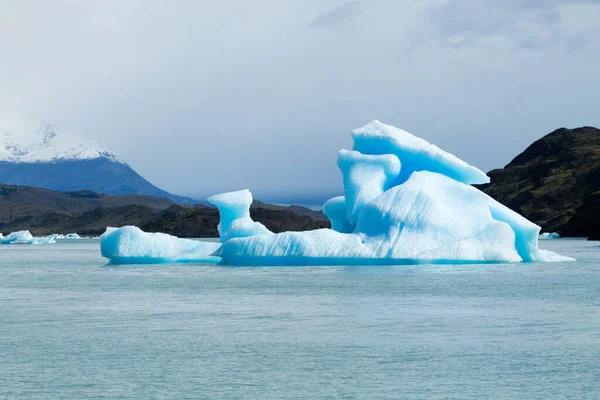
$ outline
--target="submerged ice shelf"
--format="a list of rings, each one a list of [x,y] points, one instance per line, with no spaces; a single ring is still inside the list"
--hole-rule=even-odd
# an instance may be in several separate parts
[[[249,211],[253,195],[247,190],[221,194],[207,199],[219,209],[221,221],[218,227],[222,244],[190,241],[162,234],[148,234],[132,226],[108,231],[101,239],[102,255],[115,263],[215,261],[231,265],[351,265],[441,263],[474,263],[540,261],[562,261],[570,259],[538,248],[539,227],[491,198],[471,185],[490,182],[486,174],[449,153],[407,132],[375,120],[352,132],[354,143],[353,150],[339,150],[338,161],[344,184],[344,196],[335,197],[324,204],[324,212],[331,222],[333,228],[302,232],[271,233],[264,225],[252,220]]]

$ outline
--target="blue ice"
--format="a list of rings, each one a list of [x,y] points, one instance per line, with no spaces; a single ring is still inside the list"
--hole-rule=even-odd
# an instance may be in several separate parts
[[[134,226],[127,226],[119,228],[109,228],[101,237],[101,255],[109,259],[112,264],[145,264],[189,262],[213,263],[221,261],[217,257],[210,255],[221,245],[216,242],[207,242],[189,239],[183,239],[162,233],[147,233]]]
[[[332,228],[303,232],[286,232],[275,234],[250,217],[251,194],[249,190],[220,194],[207,199],[219,209],[221,220],[219,226],[221,244],[193,245],[168,235],[144,233],[131,227],[109,232],[102,237],[102,254],[113,261],[152,260],[156,262],[198,260],[212,260],[231,265],[363,265],[431,263],[476,263],[571,260],[557,254],[539,249],[538,244],[539,227],[470,185],[490,182],[486,174],[453,155],[407,132],[378,121],[374,121],[352,132],[354,143],[353,150],[341,150],[338,154],[338,166],[343,177],[344,194],[325,202],[323,211],[330,220]]]
[[[10,233],[7,237],[0,234],[0,244],[55,244],[57,235],[50,235],[46,237],[35,237],[27,230]]]

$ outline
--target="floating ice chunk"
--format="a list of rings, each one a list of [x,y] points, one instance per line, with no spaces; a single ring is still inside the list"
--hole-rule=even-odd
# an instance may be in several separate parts
[[[375,121],[353,131],[352,136],[354,140],[354,150],[364,154],[394,154],[399,158],[402,164],[402,170],[394,185],[403,183],[415,171],[430,171],[440,173],[460,182],[471,184],[480,184],[489,183],[489,177],[482,171],[434,145],[401,129]]]
[[[344,196],[339,196],[331,199],[324,203],[323,208],[323,213],[327,216],[330,221],[333,230],[342,233],[350,233],[354,231],[355,226],[349,223],[347,210],[346,201]]]
[[[488,182],[484,173],[450,154],[404,131],[375,121],[353,133],[355,151],[340,151],[338,162],[344,178],[345,196],[331,199],[324,206],[324,212],[331,221],[333,229],[273,234],[262,225],[251,220],[249,208],[253,198],[248,190],[212,196],[209,201],[218,207],[221,215],[219,230],[223,244],[195,244],[163,234],[146,234],[133,226],[109,231],[101,239],[102,254],[115,262],[162,262],[196,260],[200,257],[220,257],[222,263],[236,265],[364,265],[387,264],[512,262],[527,261],[557,261],[572,260],[538,248],[539,227],[468,184]]]
[[[396,156],[390,154],[380,155],[364,155],[356,151],[340,150],[338,153],[338,167],[340,168],[343,178],[346,205],[347,205],[348,220],[351,225],[356,225],[360,212],[364,206],[366,204],[390,188],[400,172],[400,162]]]
[[[556,239],[561,238],[560,234],[557,232],[556,232],[551,233],[545,232],[540,235],[539,234],[539,239]]]
[[[490,182],[483,172],[435,146],[402,130],[375,121],[353,132],[355,152],[340,150],[337,161],[344,178],[345,197],[332,198],[324,206],[324,212],[331,221],[333,229],[240,237],[230,239],[222,237],[224,244],[215,254],[220,256],[224,264],[269,265],[451,263],[542,261],[559,261],[571,259],[539,249],[537,240],[540,228],[468,184]]]
[[[220,256],[224,264],[243,265],[317,265],[447,263],[542,261],[561,261],[570,259],[538,248],[537,241],[538,227],[492,199],[484,193],[473,187],[453,180],[437,173],[423,171],[414,173],[404,184],[392,188],[364,206],[353,234],[345,234],[326,229],[306,232],[287,232],[270,236],[262,235],[226,241],[215,254]],[[339,198],[330,202],[339,207]]]
[[[146,264],[169,263],[198,262],[218,262],[219,258],[212,256],[213,252],[219,248],[220,244],[216,242],[207,242],[189,239],[181,239],[164,233],[147,233],[134,226],[127,226],[120,228],[110,228],[100,237],[101,252],[102,256],[109,259],[112,264]]]
[[[56,234],[53,234],[46,237],[34,237],[31,243],[29,244],[55,244],[56,242]]]
[[[218,208],[220,216],[220,222],[218,226],[218,230],[221,237],[221,241],[224,241],[227,236],[227,232],[234,221],[240,218],[250,218],[249,208],[253,200],[252,195],[248,189],[215,195],[208,198],[207,201]]]
[[[303,264],[380,264],[435,263],[504,262],[517,262],[523,259],[515,246],[515,233],[509,224],[495,219],[490,211],[489,197],[475,188],[458,182],[439,174],[424,171],[414,173],[405,184],[394,187],[364,206],[353,234],[343,234],[330,230],[322,230],[307,232],[290,232],[269,236],[257,236],[226,241],[217,252],[226,264],[272,265]]]
[[[52,235],[45,237],[34,237],[28,230],[11,233],[5,237],[0,237],[0,244],[52,244],[56,243],[55,239],[57,235]]]
[[[8,235],[2,239],[1,244],[30,244],[34,239],[32,234],[28,230],[24,231],[13,232]]]
[[[70,233],[65,235],[63,234],[56,234],[55,237],[57,239],[62,239],[60,240],[69,239],[83,239],[83,237],[82,237],[76,233]]]

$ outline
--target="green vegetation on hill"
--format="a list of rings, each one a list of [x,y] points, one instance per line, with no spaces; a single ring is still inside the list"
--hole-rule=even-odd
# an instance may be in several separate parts
[[[600,211],[596,205],[600,188],[600,129],[589,127],[572,129],[560,128],[536,141],[503,168],[490,171],[491,184],[479,186],[487,194],[541,226],[543,231],[553,232],[557,231],[563,236],[586,236],[600,231]]]

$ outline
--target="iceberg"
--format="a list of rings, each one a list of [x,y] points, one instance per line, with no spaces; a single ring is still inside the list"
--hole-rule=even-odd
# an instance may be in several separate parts
[[[107,228],[106,232],[100,237],[101,255],[109,259],[111,264],[149,264],[172,263],[187,263],[191,262],[206,263],[218,263],[220,259],[211,255],[219,247],[221,243],[178,238],[164,233],[147,233],[134,226],[126,226],[119,228]]]
[[[545,232],[540,235],[539,234],[539,239],[557,239],[561,238],[560,234],[557,232],[548,233],[550,232]]]
[[[248,228],[243,236],[220,229],[222,246],[213,254],[221,258],[221,264],[238,265],[359,265],[441,263],[449,264],[509,262],[556,261],[573,260],[538,248],[539,227],[496,201],[471,185],[490,182],[486,174],[453,155],[407,132],[375,120],[369,124],[352,132],[354,142],[353,151],[341,150],[338,154],[338,165],[343,177],[344,195],[331,199],[324,204],[323,211],[330,220],[332,228],[305,232],[287,232],[276,234]],[[219,199],[217,206],[231,228],[235,225],[232,209],[249,226],[249,210],[241,209],[241,201],[234,201],[239,194],[226,193],[214,197]],[[251,193],[244,190],[245,208],[251,203]]]
[[[0,235],[0,244],[56,244],[56,235],[52,235],[45,237],[34,237],[27,229],[26,231],[21,231],[10,233],[9,235],[5,236]]]
[[[29,244],[55,244],[56,242],[56,236],[57,235],[53,234],[46,237],[34,237],[32,242]]]
[[[248,189],[212,196],[207,200],[218,208],[220,216],[218,228],[221,243],[207,243],[178,238],[160,233],[146,233],[135,227],[109,229],[101,238],[101,254],[115,263],[198,262],[218,262],[229,265],[265,266],[276,265],[379,265],[427,263],[444,264],[555,261],[573,260],[539,248],[538,243],[540,228],[471,185],[490,182],[486,174],[453,155],[407,132],[375,120],[363,127],[353,131],[353,150],[339,150],[337,161],[344,183],[344,196],[333,197],[324,204],[323,211],[330,221],[332,228],[311,231],[274,233],[261,224],[252,220],[250,214],[252,195]]]
[[[65,235],[63,234],[59,234],[55,235],[55,238],[58,239],[62,240],[71,239],[85,239],[76,233],[70,233]]]

